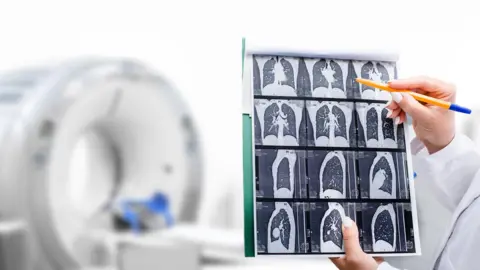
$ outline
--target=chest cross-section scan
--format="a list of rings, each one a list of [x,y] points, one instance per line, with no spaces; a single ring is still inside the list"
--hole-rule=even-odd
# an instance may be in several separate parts
[[[294,187],[295,171],[294,171],[297,160],[297,156],[295,151],[289,150],[279,150],[276,158],[272,166],[273,183],[274,195],[275,198],[293,198]]]
[[[384,251],[388,252],[395,251],[396,247],[397,235],[397,229],[396,214],[394,208],[392,204],[384,205],[378,207],[372,219],[372,231],[373,251],[378,252]]]
[[[254,151],[256,154],[255,159],[257,179],[258,184],[256,190],[257,196],[264,198],[283,198],[287,199],[298,198],[306,198],[306,164],[304,151],[283,149],[262,149]]]
[[[347,164],[345,158],[342,153],[336,152],[331,152],[327,154],[327,155],[320,169],[320,198],[346,198],[346,166]]]
[[[260,99],[255,101],[255,118],[257,134],[256,141],[257,142],[263,145],[275,145],[296,146],[300,145],[305,136],[305,128],[302,128],[305,124],[303,120],[304,102],[293,100],[270,100]]]
[[[321,146],[349,147],[351,142],[352,124],[352,112],[354,108],[353,103],[341,102],[334,102],[326,101],[322,102],[314,101],[307,101],[306,103],[310,122],[306,124],[311,127],[310,135],[313,135],[313,141],[308,145]]]
[[[359,146],[365,146],[369,148],[398,148],[399,146],[397,142],[398,133],[397,132],[398,126],[394,124],[394,120],[386,117],[388,112],[384,104],[374,103],[356,103],[356,111],[359,121],[357,121],[358,142]]]
[[[337,203],[328,203],[328,209],[322,219],[320,226],[321,235],[320,246],[322,252],[340,252],[344,250],[343,243],[342,224],[345,217],[345,211],[341,204]]]
[[[299,60],[294,58],[278,56],[259,56],[253,58],[253,81],[254,93],[255,95],[274,96],[299,96],[296,85],[297,81],[297,76],[299,72]]]
[[[354,71],[357,78],[358,77],[370,80],[381,83],[388,83],[388,81],[392,80],[397,78],[397,69],[395,64],[390,62],[362,61],[353,61],[352,63],[354,70],[351,70],[352,74]],[[362,99],[379,100],[390,100],[390,93],[365,85],[360,85],[360,86],[355,94]]]
[[[253,186],[248,192],[253,192],[255,202],[263,206],[255,209],[257,242],[255,254],[298,254],[328,256],[343,254],[342,225],[347,216],[359,225],[361,246],[364,251],[384,257],[419,253],[418,227],[410,152],[406,146],[410,139],[409,122],[396,125],[393,119],[387,117],[386,103],[391,100],[391,94],[382,90],[359,84],[355,79],[360,78],[386,83],[398,77],[396,58],[388,56],[376,58],[371,55],[362,60],[359,54],[351,57],[287,53],[268,53],[246,57],[250,80],[243,79],[247,84],[249,114],[252,131],[252,144],[245,147],[254,149]],[[296,209],[295,204],[303,204],[302,210]]]
[[[347,93],[345,82],[346,76],[347,62],[339,60],[332,60],[320,59],[322,60],[309,61],[309,64],[314,66],[311,66],[312,82],[312,96],[315,97],[338,98],[345,98],[349,97]]]

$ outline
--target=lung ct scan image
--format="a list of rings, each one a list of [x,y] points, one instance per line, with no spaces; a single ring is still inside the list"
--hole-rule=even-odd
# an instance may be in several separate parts
[[[383,83],[398,78],[396,60],[389,56],[382,58],[393,60],[363,59],[354,53],[352,57],[303,55],[299,53],[267,53],[250,54],[246,59],[249,75],[243,79],[249,87],[244,93],[246,98],[244,116],[248,116],[244,130],[248,130],[244,140],[244,150],[252,149],[252,155],[245,159],[248,164],[252,158],[252,171],[244,170],[246,179],[253,173],[254,188],[245,188],[246,195],[253,193],[256,244],[252,254],[261,255],[292,255],[297,254],[330,257],[344,254],[345,249],[342,236],[342,226],[347,216],[355,221],[359,227],[361,247],[365,252],[384,257],[420,254],[418,223],[410,152],[405,143],[410,141],[408,123],[395,124],[394,119],[388,118],[386,106],[392,94],[377,88],[359,84],[356,79],[361,78]]]
[[[282,253],[305,253],[307,247],[305,242],[306,238],[306,233],[304,219],[304,213],[305,205],[301,203],[273,202],[257,202],[257,249],[259,253],[279,254]]]
[[[344,203],[330,202],[328,203],[310,203],[310,226],[312,250],[313,253],[334,254],[342,254],[344,250],[342,228],[343,222],[347,216],[355,221],[354,205],[350,203]]]
[[[305,158],[305,152],[297,150],[273,149],[263,149],[261,150],[256,150],[256,164],[257,188],[257,196],[265,198],[306,198],[307,194],[306,185]]]
[[[308,146],[322,146],[345,147],[355,146],[356,141],[355,134],[355,124],[353,120],[354,103],[349,102],[317,101],[307,101],[306,106],[308,113],[308,121],[305,122],[307,126],[307,130]]]
[[[397,148],[404,147],[404,141],[405,141],[403,132],[398,132],[399,127],[403,130],[403,124],[395,125],[393,119],[387,117],[388,112],[383,103],[356,103],[357,122],[358,142],[358,147],[379,148]]]
[[[341,199],[354,198],[357,196],[356,183],[356,174],[354,166],[355,161],[354,156],[354,152],[344,151],[307,151],[307,174],[310,198]]]
[[[304,114],[305,102],[297,100],[283,100],[275,99],[273,100],[259,99],[255,101],[255,113],[256,121],[255,129],[256,137],[255,141],[260,145],[281,146],[294,146],[305,145],[306,141],[306,126],[304,118]]]
[[[408,178],[405,172],[405,159],[403,153],[395,152],[381,152],[368,151],[357,153],[358,174],[360,187],[360,193],[362,198],[381,199],[408,199]]]

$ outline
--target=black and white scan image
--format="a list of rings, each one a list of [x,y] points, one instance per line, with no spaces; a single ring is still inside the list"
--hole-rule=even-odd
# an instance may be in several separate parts
[[[257,202],[257,249],[258,253],[305,253],[308,246],[306,243],[305,216],[305,211],[304,203],[270,202]]]
[[[353,206],[351,203],[345,203],[330,202],[326,203],[310,203],[310,224],[311,240],[312,252],[317,253],[342,253],[344,250],[343,242],[342,225],[346,215],[355,221],[355,214]]]
[[[298,146],[306,144],[306,138],[305,109],[305,101],[295,100],[281,100],[277,99],[273,100],[261,99],[254,100],[256,116],[259,118],[254,120],[255,136],[255,141],[261,142],[261,145],[282,146]]]
[[[403,149],[407,148],[406,147],[405,141],[406,141],[405,127],[405,123],[404,125],[403,123],[396,126],[397,127],[396,136],[397,144],[398,148]]]
[[[357,141],[358,147],[379,148],[399,148],[398,136],[401,136],[401,145],[404,145],[404,133],[398,133],[398,125],[395,125],[393,119],[387,117],[388,111],[385,107],[385,104],[379,103],[356,103],[357,125]]]
[[[244,114],[250,114],[253,131],[253,176],[254,188],[250,185],[245,192],[255,192],[255,201],[256,251],[258,255],[287,255],[304,254],[328,257],[344,254],[342,226],[347,216],[356,222],[359,229],[359,238],[363,251],[383,257],[396,256],[400,253],[412,253],[421,252],[418,240],[416,206],[411,200],[414,193],[412,161],[407,145],[410,139],[409,123],[395,125],[395,119],[387,118],[388,110],[385,106],[392,96],[389,92],[360,84],[355,79],[361,78],[384,83],[398,78],[396,62],[340,59],[318,53],[324,57],[313,58],[315,54],[303,55],[293,52],[282,55],[266,55],[273,53],[264,51],[262,55],[248,55],[246,69],[253,68],[246,79],[244,98],[254,94],[243,106]],[[250,148],[251,141],[247,136],[246,145]],[[361,54],[355,54],[355,59],[360,59]],[[375,59],[388,59],[380,56]]]
[[[270,198],[307,198],[306,181],[306,166],[305,151],[277,149],[256,149],[256,159],[255,168],[257,180],[257,197]]]
[[[332,59],[304,59],[311,78],[312,88],[312,96],[322,98],[353,98],[353,93],[347,89],[347,85],[346,81],[347,79],[348,61]]]
[[[362,228],[362,233],[363,249],[367,252],[380,253],[407,252],[405,233],[406,232],[404,215],[405,211],[405,203],[363,203],[362,218],[363,227]]]
[[[317,150],[313,151],[307,151],[307,175],[309,187],[309,198],[322,198],[343,199],[356,197],[357,194],[355,180],[354,153],[345,151],[328,151]]]
[[[410,199],[410,179],[407,161],[407,154],[404,152],[399,152],[394,154],[393,153],[394,159],[394,164],[396,160],[396,162],[398,185],[398,193],[397,198],[404,199]]]
[[[308,113],[307,130],[308,145],[315,146],[344,147],[349,147],[355,144],[355,125],[352,119],[352,113],[354,110],[354,103],[350,102],[342,102],[326,101],[322,102],[316,101],[306,101],[306,105]]]
[[[408,198],[408,190],[407,186],[408,183],[405,171],[405,161],[402,153],[388,152],[372,152],[360,152],[356,153],[360,186],[360,193],[362,198],[379,199],[404,199]]]
[[[363,61],[352,61],[356,77],[361,77],[361,78],[370,80],[382,83],[386,83],[390,80],[396,79],[397,75],[396,64],[387,62]],[[373,100],[390,100],[392,96],[388,92],[365,85],[361,85],[357,83],[357,86],[354,86],[355,90],[358,88],[359,92],[355,92],[355,97],[357,98]],[[352,70],[349,71],[353,72]]]
[[[303,59],[299,58],[276,56],[253,56],[253,85],[254,95],[275,96],[302,96],[305,94],[297,92],[297,80],[300,84],[303,92],[303,77],[308,75]]]
[[[397,211],[402,212],[404,218],[399,220],[399,227],[405,227],[405,232],[404,230],[405,235],[403,235],[403,231],[400,231],[399,235],[400,239],[400,244],[399,251],[407,252],[411,253],[415,253],[416,249],[416,244],[414,230],[414,222],[413,217],[412,208],[410,203],[397,203]],[[403,242],[403,238],[405,238],[405,242]]]

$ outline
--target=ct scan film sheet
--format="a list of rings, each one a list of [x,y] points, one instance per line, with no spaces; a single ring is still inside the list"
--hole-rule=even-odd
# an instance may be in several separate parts
[[[248,85],[249,100],[251,122],[252,174],[252,190],[244,190],[252,193],[254,256],[265,255],[313,255],[332,256],[343,254],[342,223],[347,215],[359,226],[361,246],[365,252],[379,256],[399,256],[418,255],[420,250],[410,150],[406,147],[409,137],[408,130],[403,124],[395,125],[393,120],[386,117],[385,105],[391,98],[389,93],[356,83],[355,79],[359,77],[384,83],[397,77],[396,62],[354,58],[316,57],[306,56],[299,52],[287,56],[271,53],[246,53],[244,62]]]

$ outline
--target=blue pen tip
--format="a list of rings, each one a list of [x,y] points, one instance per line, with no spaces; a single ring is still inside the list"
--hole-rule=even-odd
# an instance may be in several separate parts
[[[451,110],[456,111],[461,113],[470,114],[471,114],[471,110],[467,108],[460,106],[456,104],[451,104],[449,108]]]

